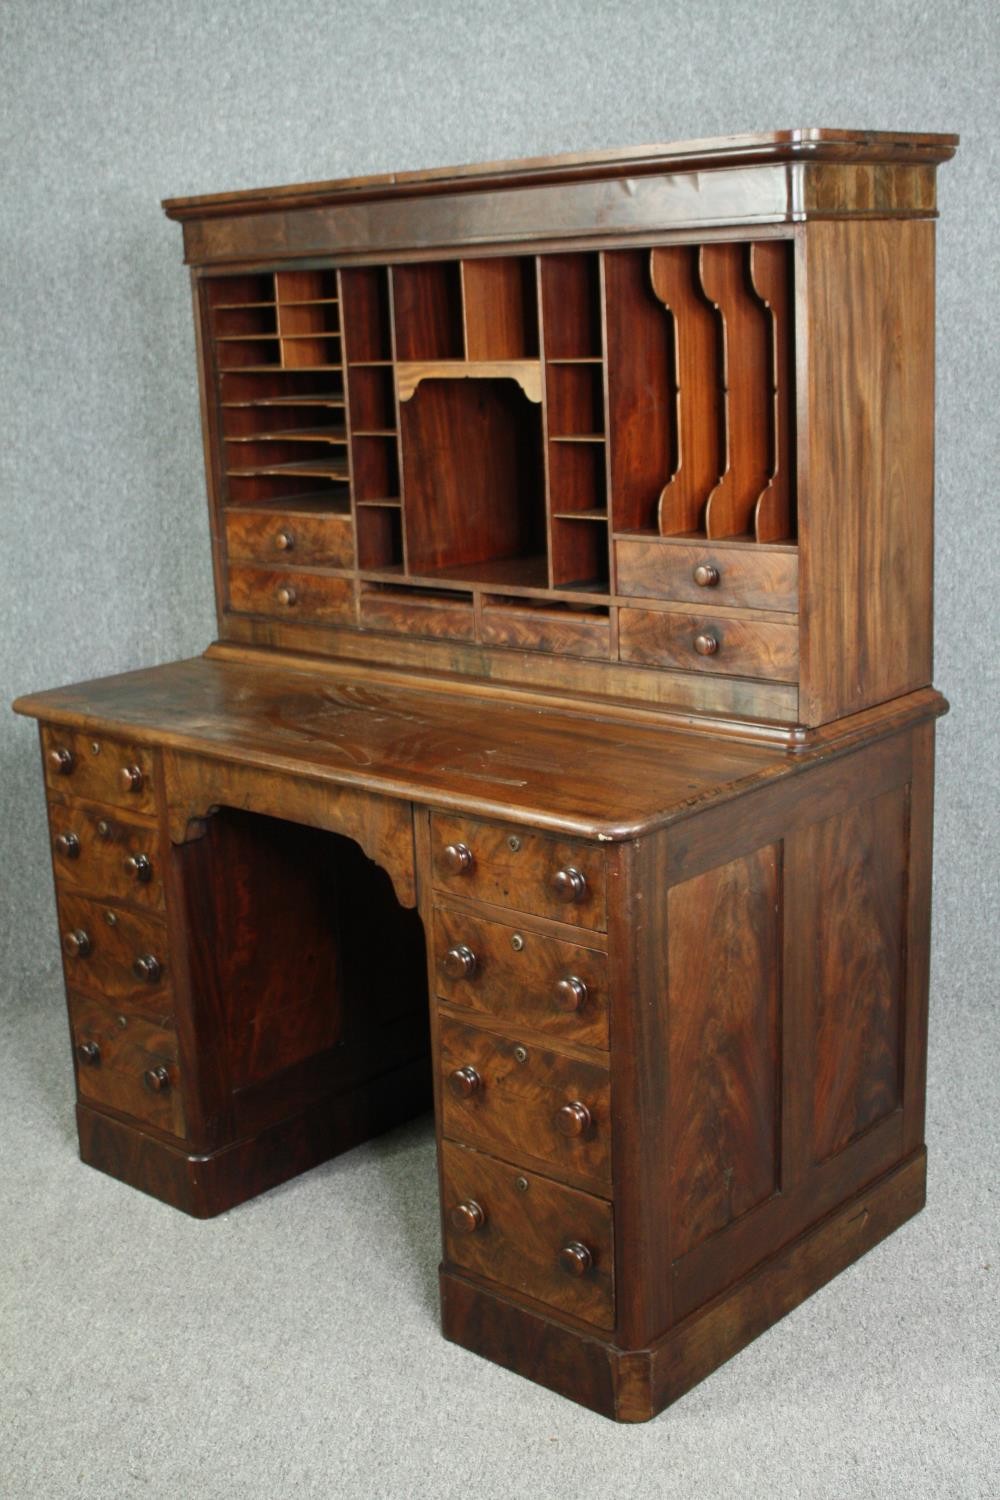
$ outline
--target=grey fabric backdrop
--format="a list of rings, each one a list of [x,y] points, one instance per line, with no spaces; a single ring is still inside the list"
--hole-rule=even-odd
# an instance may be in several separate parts
[[[213,614],[189,297],[178,229],[160,214],[161,196],[802,124],[962,132],[962,149],[939,173],[937,682],[953,703],[940,733],[933,963],[934,1129],[962,1116],[939,1159],[946,1184],[967,1171],[936,1220],[924,1215],[912,1297],[926,1298],[927,1257],[967,1242],[969,1283],[988,1271],[991,1120],[996,1118],[997,744],[997,241],[997,10],[990,0],[965,5],[749,3],[586,4],[579,0],[466,0],[462,3],[155,0],[4,0],[0,8],[0,134],[3,301],[0,316],[0,567],[3,604],[0,697],[198,653],[212,636]],[[3,853],[0,859],[0,959],[9,1038],[4,1067],[21,1067],[31,1129],[6,1202],[26,1214],[24,1266],[34,1265],[57,1212],[35,1201],[43,1142],[47,1169],[90,1226],[90,1269],[100,1252],[100,1213],[149,1227],[150,1243],[213,1246],[278,1223],[277,1256],[294,1253],[280,1216],[312,1201],[304,1185],[234,1215],[222,1239],[73,1166],[67,1064],[63,1054],[54,917],[35,730],[0,707]],[[66,1348],[46,1310],[71,1288],[55,1274],[22,1319],[43,1332],[25,1355],[23,1466],[9,1494],[160,1494],[151,1474],[177,1477],[181,1494],[256,1492],[326,1492],[300,1453],[258,1441],[267,1424],[242,1431],[260,1491],[229,1449],[222,1463],[189,1407],[128,1453],[102,1485],[102,1431],[57,1352]],[[967,1304],[956,1291],[912,1360],[927,1359],[919,1417],[890,1466],[908,1494],[991,1494],[981,1409],[962,1410],[970,1374],[995,1324],[984,1303],[941,1356],[953,1382],[939,1429],[934,1342]],[[793,1457],[776,1473],[773,1447],[757,1453],[760,1494],[889,1494],[885,1463],[852,1468],[850,1407],[827,1440],[813,1394],[810,1414],[789,1417]],[[425,1359],[437,1360],[431,1292],[410,1350],[412,1380],[392,1398],[408,1424],[403,1469],[373,1470],[362,1416],[350,1430],[357,1494],[445,1494],[438,1454],[427,1456],[409,1398]],[[477,1385],[588,1439],[593,1424],[583,1415],[452,1351],[439,1365],[456,1401]],[[524,1493],[533,1457],[546,1494],[560,1489],[543,1429],[504,1471],[505,1436],[480,1405],[475,1443],[492,1444],[489,1492]],[[614,1441],[623,1469],[592,1472],[586,1443],[574,1452],[578,1482],[662,1492],[636,1463],[654,1449]],[[885,1366],[870,1366],[863,1343],[853,1346],[877,1453]],[[705,1460],[697,1419],[735,1387],[722,1376],[686,1407],[691,1465]],[[428,1267],[433,1264],[430,1156],[419,1138],[417,1192]],[[300,1382],[265,1394],[288,1414],[301,1399],[322,1405],[329,1361],[306,1394]],[[780,1381],[781,1332],[742,1358],[766,1380]],[[37,1405],[55,1361],[76,1426],[61,1406]],[[760,1435],[752,1411],[724,1437],[748,1454]],[[128,1352],[128,1330],[103,1351],[110,1389]],[[822,1337],[815,1302],[796,1316],[807,1337]],[[716,1494],[735,1478],[721,1450],[713,1471]],[[211,1324],[227,1369],[226,1336],[240,1316]],[[169,1384],[199,1379],[179,1352]],[[890,1412],[905,1428],[910,1401],[903,1385]],[[890,1299],[907,1276],[906,1262],[885,1278]],[[68,1436],[46,1465],[39,1456],[62,1427]],[[177,1428],[194,1444],[190,1461],[176,1458]],[[403,1480],[406,1462],[420,1466],[421,1482]],[[245,1397],[230,1389],[232,1424]],[[397,1150],[405,1178],[409,1136]],[[46,1130],[58,1100],[60,1131]],[[355,1248],[363,1287],[366,1250]],[[263,1300],[278,1294],[262,1275]]]

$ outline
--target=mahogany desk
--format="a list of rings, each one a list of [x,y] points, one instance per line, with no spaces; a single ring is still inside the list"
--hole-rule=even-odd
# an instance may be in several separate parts
[[[220,638],[202,658],[23,698],[15,707],[40,721],[84,1160],[194,1215],[212,1216],[430,1106],[436,1111],[443,1235],[442,1308],[446,1336],[621,1421],[649,1418],[922,1206],[934,718],[946,707],[931,685],[934,175],[956,138],[808,131],[169,202],[192,267]]]

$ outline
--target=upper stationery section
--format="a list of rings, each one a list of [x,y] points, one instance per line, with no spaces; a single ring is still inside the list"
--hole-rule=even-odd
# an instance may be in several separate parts
[[[480,679],[563,696],[645,703],[662,711],[788,726],[815,726],[929,684],[931,632],[934,168],[955,151],[956,137],[807,131],[171,201],[167,212],[183,220],[195,288],[221,637],[230,640]]]

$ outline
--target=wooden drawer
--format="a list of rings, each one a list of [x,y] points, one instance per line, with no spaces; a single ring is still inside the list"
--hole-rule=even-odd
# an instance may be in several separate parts
[[[285,563],[306,566],[351,568],[354,561],[352,526],[350,516],[276,509],[262,510],[230,510],[225,513],[226,554],[233,561]]]
[[[796,682],[798,675],[798,626],[726,617],[622,608],[619,613],[620,660],[630,662],[783,682]],[[711,651],[699,651],[698,642],[715,643]]]
[[[434,914],[434,947],[437,995],[444,1000],[510,1025],[522,1024],[563,1039],[608,1050],[607,958],[605,954],[528,930],[491,921],[462,910],[438,907]]]
[[[155,752],[146,747],[97,735],[44,726],[41,735],[46,784],[52,795],[69,796],[120,806],[131,812],[153,815],[156,811],[154,776]]]
[[[611,1205],[588,1194],[535,1175],[449,1141],[443,1141],[441,1151],[445,1259],[449,1262],[602,1328],[614,1327],[613,1220]]]
[[[589,611],[556,605],[532,605],[526,600],[519,604],[484,603],[482,614],[482,641],[486,644],[608,660],[610,653],[610,622],[607,612]]]
[[[422,595],[400,591],[373,589],[362,593],[360,603],[360,622],[363,628],[433,638],[475,640],[475,622],[471,599],[463,600],[440,595]]]
[[[517,827],[435,813],[432,820],[432,852],[434,883],[441,889],[494,904],[555,919],[582,927],[603,930],[606,925],[606,887],[604,850],[598,846],[543,834]]]
[[[176,1037],[173,1031],[138,1017],[126,1015],[95,1000],[76,994],[69,994],[69,1010],[78,1088],[81,1099],[126,1113],[179,1137],[186,1133],[177,1057]]]
[[[160,844],[157,831],[148,824],[130,820],[120,813],[87,804],[66,804],[51,802],[49,812],[58,895],[81,893],[154,911],[163,911],[164,896],[160,866]]]
[[[618,593],[689,602],[710,610],[715,604],[792,613],[798,612],[798,553],[794,550],[768,550],[761,546],[709,542],[675,543],[653,539],[623,539],[616,542]]]
[[[607,1069],[598,1064],[465,1025],[441,1014],[439,1029],[439,1055],[442,1084],[442,1134],[518,1160],[526,1158],[601,1189],[611,1189],[610,1077]]]
[[[230,567],[228,575],[230,608],[237,612],[262,614],[294,620],[322,622],[337,621],[354,623],[354,589],[350,578],[311,573],[294,569],[269,569],[237,565]]]
[[[171,1015],[171,993],[166,950],[166,925],[152,916],[67,892],[58,893],[60,929],[67,987],[105,997],[119,1008],[156,1018],[165,1025]]]

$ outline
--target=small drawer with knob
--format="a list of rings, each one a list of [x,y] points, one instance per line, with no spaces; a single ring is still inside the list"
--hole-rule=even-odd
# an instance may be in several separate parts
[[[560,1176],[610,1192],[611,1176],[610,1078],[608,1070],[599,1063],[464,1024],[443,1013],[439,1017],[442,1134],[517,1160],[530,1159],[533,1163],[557,1170]]]
[[[322,623],[353,623],[355,617],[354,586],[351,578],[330,574],[313,573],[297,568],[266,568],[232,565],[228,571],[229,608],[238,613],[260,614],[291,621]]]
[[[781,682],[797,682],[799,657],[797,625],[691,613],[622,608],[619,613],[619,644],[621,661]]]
[[[138,814],[156,815],[155,776],[156,753],[147,747],[95,734],[64,730],[51,726],[42,726],[41,740],[46,782],[50,796],[77,798],[114,805]]]
[[[58,898],[71,894],[89,895],[159,913],[165,908],[159,836],[154,825],[130,819],[115,811],[85,804],[68,804],[52,801],[49,806],[49,820]]]
[[[523,1025],[567,1041],[608,1050],[607,954],[527,929],[492,921],[458,908],[438,906],[434,913],[433,943],[437,994],[440,999],[506,1025]]]
[[[798,613],[798,550],[791,545],[770,547],[756,543],[695,541],[679,542],[656,538],[621,538],[616,543],[618,591],[621,595],[668,599],[695,604],[709,610],[717,606],[758,609],[790,614]]]
[[[228,509],[225,514],[225,533],[227,556],[234,562],[289,564],[307,567],[352,568],[354,559],[351,516],[293,509],[255,509]]]
[[[606,884],[604,851],[600,846],[540,833],[520,827],[436,813],[432,819],[432,856],[434,883],[439,889],[495,905],[550,918],[576,926],[602,931],[606,926]]]
[[[166,1024],[173,1013],[165,924],[151,915],[61,890],[57,896],[66,985],[73,990],[95,994],[120,1007]]]
[[[178,1137],[185,1134],[183,1095],[177,1059],[177,1039],[173,1030],[123,1009],[72,991],[69,995],[69,1015],[79,1096],[82,1100],[132,1116]]]
[[[605,1329],[614,1326],[614,1277],[613,1210],[609,1202],[496,1159],[480,1151],[446,1140],[441,1145],[442,1195],[445,1261]]]

